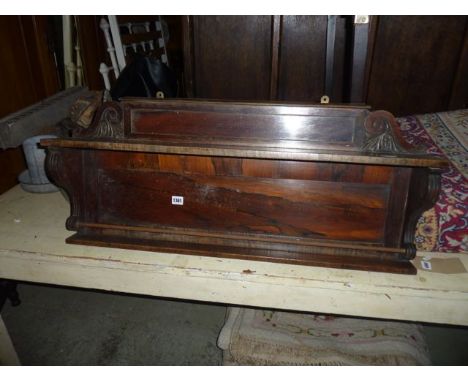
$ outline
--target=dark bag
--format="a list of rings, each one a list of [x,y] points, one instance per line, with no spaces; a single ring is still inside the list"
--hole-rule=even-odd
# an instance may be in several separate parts
[[[162,92],[165,98],[177,97],[177,81],[176,77],[170,68],[158,59],[148,56],[137,55],[131,63],[126,66],[111,89],[110,92],[112,99],[116,101],[123,97],[140,97],[155,98],[158,92]]]

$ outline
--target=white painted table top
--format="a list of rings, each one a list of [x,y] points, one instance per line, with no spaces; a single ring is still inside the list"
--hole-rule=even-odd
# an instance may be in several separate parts
[[[414,321],[468,325],[468,273],[447,274],[421,270],[414,276],[343,270],[239,260],[84,246],[65,244],[65,238],[73,234],[65,229],[65,221],[69,213],[69,205],[61,193],[45,194],[29,194],[17,186],[0,196],[0,278],[140,294],[250,306]],[[458,258],[468,270],[468,254],[453,254],[423,253],[418,255],[429,255],[433,258]]]

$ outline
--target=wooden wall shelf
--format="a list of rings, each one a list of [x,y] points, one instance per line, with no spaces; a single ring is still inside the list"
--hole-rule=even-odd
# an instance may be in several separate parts
[[[71,203],[71,214],[66,223],[67,229],[78,232],[66,241],[71,243],[320,266],[402,273],[416,273],[410,262],[416,252],[413,242],[416,223],[421,213],[435,203],[439,190],[439,172],[447,164],[444,160],[414,152],[402,141],[394,117],[386,111],[371,112],[368,107],[249,103],[185,100],[167,100],[157,101],[126,99],[119,103],[113,102],[103,104],[90,128],[77,128],[72,138],[43,141],[48,150],[46,165],[50,178],[68,193]]]

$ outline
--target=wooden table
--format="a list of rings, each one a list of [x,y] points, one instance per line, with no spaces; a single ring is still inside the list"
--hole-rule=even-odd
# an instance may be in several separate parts
[[[449,274],[420,270],[415,276],[332,269],[250,261],[191,256],[65,244],[65,238],[71,235],[64,227],[65,220],[69,214],[69,205],[61,193],[43,194],[31,194],[23,191],[18,186],[0,196],[0,278],[166,297],[261,307],[424,322],[468,325],[468,272]],[[468,270],[468,256],[461,254],[420,253],[415,261],[420,261],[420,256],[429,256],[435,259],[459,259]]]

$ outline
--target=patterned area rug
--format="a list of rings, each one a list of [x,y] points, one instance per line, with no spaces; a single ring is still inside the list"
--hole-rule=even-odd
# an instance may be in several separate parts
[[[218,339],[218,345],[223,351],[223,365],[426,365],[430,364],[429,354],[420,325],[390,321],[344,318],[326,315],[303,314],[265,310],[237,308],[229,308],[226,321]]]
[[[425,212],[418,222],[415,240],[417,249],[427,251],[456,252],[468,252],[468,113],[468,109],[448,112],[420,115],[398,118],[403,136],[410,144],[424,148],[427,153],[439,156],[444,156],[451,162],[451,166],[442,174],[440,197],[434,208]]]

